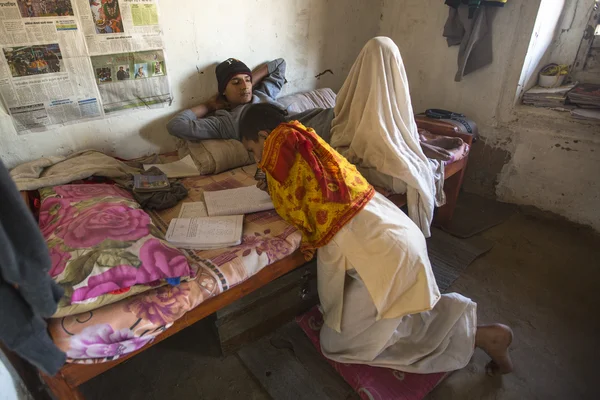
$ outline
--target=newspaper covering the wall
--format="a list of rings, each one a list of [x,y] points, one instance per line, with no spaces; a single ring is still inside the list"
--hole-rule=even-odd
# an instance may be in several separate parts
[[[91,70],[91,64],[84,40],[71,3],[67,0],[13,0],[0,2],[0,93],[7,111],[13,118],[14,124],[18,133],[26,133],[59,124],[102,116],[98,92]]]
[[[93,70],[105,113],[111,113],[139,108],[162,107],[171,103],[171,95],[163,47],[162,33],[159,21],[158,5],[156,0],[77,0],[77,5],[80,10],[83,30],[93,66]]]
[[[102,117],[110,113],[140,108],[158,107],[170,104],[171,95],[158,12],[157,0],[0,0],[0,94],[7,112],[12,116],[17,132],[21,134],[88,119]]]
[[[91,57],[105,113],[109,113],[143,107],[148,108],[163,106],[170,103],[171,99],[169,84],[166,74],[164,54],[162,50],[143,51],[95,56]]]

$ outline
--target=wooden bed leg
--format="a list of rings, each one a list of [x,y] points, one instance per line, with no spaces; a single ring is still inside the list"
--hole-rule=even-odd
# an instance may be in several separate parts
[[[466,168],[466,161],[464,167],[457,173],[445,180],[444,186],[444,190],[446,197],[446,204],[443,206],[436,209],[434,221],[434,226],[448,227],[452,219],[462,184]]]
[[[56,376],[52,377],[48,376],[44,373],[40,373],[43,379],[54,396],[58,400],[84,400],[84,397],[77,387],[71,387],[66,381],[60,372]]]
[[[9,350],[0,342],[0,352],[4,353],[4,358],[0,356],[0,362],[4,361],[9,363],[20,378],[22,382],[30,393],[32,398],[36,400],[52,400],[45,384],[36,368],[13,352]],[[2,391],[0,387],[0,394]]]

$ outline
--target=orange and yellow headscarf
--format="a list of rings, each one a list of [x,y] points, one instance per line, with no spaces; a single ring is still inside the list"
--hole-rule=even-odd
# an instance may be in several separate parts
[[[281,217],[301,231],[303,237],[301,249],[308,261],[313,256],[316,249],[329,243],[333,236],[363,208],[374,195],[374,189],[358,171],[354,165],[349,162],[320,138],[313,129],[307,128],[297,121],[283,123],[273,130],[265,141],[262,159],[258,166],[266,173],[269,191],[276,210]]]

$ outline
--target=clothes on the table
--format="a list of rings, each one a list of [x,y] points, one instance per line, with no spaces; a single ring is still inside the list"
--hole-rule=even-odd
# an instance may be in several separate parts
[[[407,183],[407,201],[409,216],[419,227],[426,237],[430,237],[430,226],[433,218],[434,206],[443,204],[443,191],[437,193],[434,172],[439,170],[439,162],[427,159],[420,146],[418,133],[411,103],[408,82],[401,55],[396,45],[390,38],[378,37],[369,41],[364,47],[356,60],[337,97],[334,117],[331,130],[331,144],[334,149],[347,149],[341,152],[351,163],[359,165],[364,168],[373,168],[380,172]]]
[[[65,354],[58,350],[48,335],[44,318],[52,316],[63,293],[61,288],[53,282],[49,274],[51,262],[46,244],[32,214],[21,197],[4,164],[0,160],[0,195],[2,199],[0,206],[0,339],[9,348],[48,374],[53,376],[64,363],[66,358]]]
[[[440,295],[427,254],[425,239],[415,224],[385,197],[377,193],[370,202],[323,247],[318,250],[318,287],[325,323],[321,331],[321,344],[323,352],[330,359],[345,363],[359,363],[417,373],[430,373],[457,370],[467,365],[474,351],[476,327],[476,303],[458,294]]]
[[[286,62],[280,58],[267,63],[268,75],[253,88],[253,96],[250,103],[238,106],[231,110],[218,110],[211,115],[199,118],[189,109],[178,114],[168,122],[167,129],[170,134],[185,140],[195,141],[209,139],[240,139],[239,132],[239,124],[244,111],[250,104],[263,103],[275,104],[283,109],[286,108],[276,100],[286,80],[285,76]],[[332,109],[313,109],[302,113],[290,115],[290,120],[298,120],[304,124],[316,130],[318,134],[327,139],[329,135],[333,113]]]
[[[266,173],[269,190],[275,208],[280,216],[301,231],[303,239],[301,248],[307,259],[312,258],[315,249],[327,244],[331,239],[374,195],[374,189],[360,174],[354,166],[322,140],[314,131],[296,121],[280,125],[270,133],[265,142],[261,161],[258,166]]]

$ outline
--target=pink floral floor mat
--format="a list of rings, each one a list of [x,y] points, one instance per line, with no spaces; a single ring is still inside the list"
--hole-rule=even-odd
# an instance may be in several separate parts
[[[357,364],[343,364],[326,359],[339,375],[365,400],[421,400],[439,384],[447,375],[446,373],[428,374],[412,374],[390,369]],[[295,319],[297,323],[305,333],[320,353],[320,344],[319,333],[324,320],[317,306],[313,308]]]

